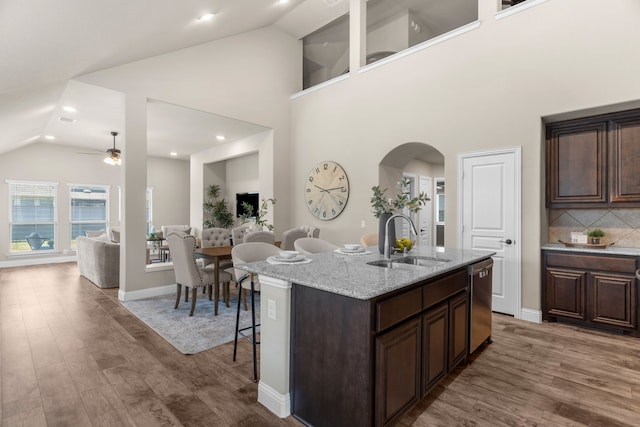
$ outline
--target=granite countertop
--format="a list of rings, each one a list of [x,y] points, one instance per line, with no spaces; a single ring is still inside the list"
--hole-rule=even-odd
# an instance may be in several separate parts
[[[541,246],[543,250],[558,250],[574,252],[593,253],[615,255],[640,256],[640,248],[634,248],[616,247],[615,245],[604,248],[597,249],[576,247],[567,247],[561,243],[547,243]]]
[[[414,248],[408,255],[413,255],[442,258],[450,261],[434,267],[403,266],[391,269],[367,264],[367,262],[384,259],[383,255],[379,254],[377,247],[368,247],[369,254],[347,255],[331,252],[307,255],[313,261],[307,264],[273,265],[265,261],[243,264],[234,268],[261,274],[294,283],[358,299],[367,300],[424,280],[431,278],[490,257],[495,252],[445,248],[425,247]],[[404,255],[398,254],[391,258],[399,258]]]

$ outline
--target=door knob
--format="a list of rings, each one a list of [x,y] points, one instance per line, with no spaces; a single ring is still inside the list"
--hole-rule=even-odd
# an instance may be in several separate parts
[[[508,245],[510,245],[514,242],[510,239],[505,239],[507,240],[501,240],[498,242],[503,243],[504,243]]]

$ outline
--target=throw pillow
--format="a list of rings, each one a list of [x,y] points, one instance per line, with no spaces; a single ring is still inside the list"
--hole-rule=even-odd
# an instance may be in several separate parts
[[[106,233],[103,233],[98,236],[94,238],[97,240],[108,242],[110,243],[111,241],[108,237]]]
[[[86,230],[85,232],[85,236],[90,238],[93,237],[93,238],[101,236],[106,234],[106,230],[102,229],[104,230],[91,231],[93,230]]]

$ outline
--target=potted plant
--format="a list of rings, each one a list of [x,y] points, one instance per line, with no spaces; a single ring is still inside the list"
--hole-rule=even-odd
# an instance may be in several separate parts
[[[589,237],[591,245],[592,244],[599,244],[600,242],[600,238],[604,236],[605,234],[601,229],[597,228],[595,228],[587,233],[588,238]]]
[[[253,219],[257,226],[258,226],[262,229],[266,228],[266,229],[273,232],[274,226],[268,223],[266,219],[266,215],[268,214],[268,204],[275,205],[276,199],[271,198],[267,199],[263,198],[261,202],[260,208],[254,214],[253,207],[248,203],[243,201],[242,205],[244,212],[241,216],[241,223],[243,224]]]
[[[379,247],[380,253],[384,253],[384,242],[385,226],[387,221],[393,214],[406,208],[413,213],[417,213],[427,201],[431,200],[424,192],[420,192],[417,196],[410,198],[409,187],[410,181],[405,178],[396,184],[400,191],[395,198],[387,198],[386,193],[387,189],[382,189],[378,186],[372,186],[373,195],[370,201],[372,205],[374,217],[379,218]],[[392,228],[389,232],[389,242],[395,242],[395,232]]]
[[[223,198],[221,198],[221,186],[213,184],[207,188],[207,199],[203,202],[203,207],[205,214],[203,224],[205,229],[214,227],[223,228],[229,228],[233,226],[234,218],[229,206],[229,203]]]

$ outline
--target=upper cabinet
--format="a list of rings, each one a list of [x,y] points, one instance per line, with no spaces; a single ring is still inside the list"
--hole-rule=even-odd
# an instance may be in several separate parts
[[[546,205],[551,208],[610,207],[640,207],[640,174],[637,163],[640,159],[640,110],[632,110],[624,112],[554,123],[547,125],[546,136]]]

